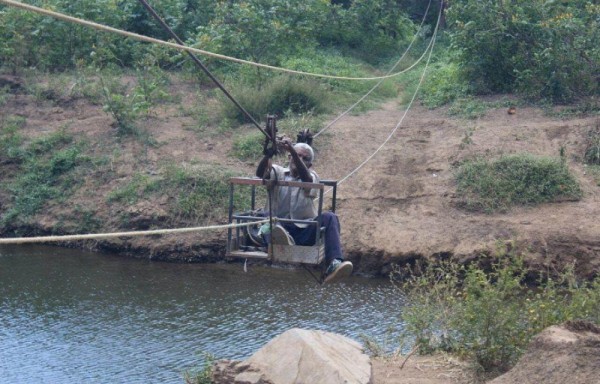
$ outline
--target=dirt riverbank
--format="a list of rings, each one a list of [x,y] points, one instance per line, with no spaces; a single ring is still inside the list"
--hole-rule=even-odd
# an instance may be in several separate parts
[[[405,108],[393,101],[363,115],[345,117],[316,139],[316,168],[323,179],[343,179],[376,151],[400,121],[399,127],[388,142],[359,170],[339,185],[338,212],[342,225],[342,238],[347,256],[354,263],[359,274],[387,274],[392,264],[416,259],[445,257],[463,261],[502,249],[515,249],[526,254],[528,263],[537,268],[558,268],[575,260],[579,274],[589,278],[600,271],[600,191],[597,174],[588,171],[582,160],[588,131],[600,123],[599,117],[569,118],[550,117],[539,108],[518,108],[515,114],[508,114],[506,108],[490,109],[482,119],[466,120],[450,117],[444,109],[430,110],[415,105],[404,118]],[[92,212],[101,232],[225,223],[226,212],[206,223],[189,223],[169,216],[166,207],[173,196],[156,195],[157,199],[142,197],[127,205],[110,203],[107,197],[117,189],[125,187],[136,175],[153,176],[163,172],[165,162],[191,168],[202,164],[236,171],[240,175],[252,176],[256,163],[239,161],[231,155],[233,138],[241,132],[214,133],[216,126],[200,132],[191,128],[198,125],[192,115],[180,112],[196,103],[194,86],[179,82],[172,85],[171,92],[182,100],[159,108],[141,124],[155,144],[150,145],[135,137],[116,138],[113,117],[82,97],[49,94],[43,101],[25,92],[24,79],[3,75],[1,85],[9,87],[11,93],[0,110],[3,116],[20,116],[26,120],[20,134],[30,139],[62,129],[85,143],[90,155],[109,160],[84,177],[80,186],[66,201],[51,201],[19,230],[21,234],[80,233],[78,226],[68,220],[84,207]],[[524,152],[540,155],[558,156],[561,147],[566,152],[569,166],[582,184],[583,199],[513,209],[506,213],[492,215],[468,212],[460,208],[455,193],[453,170],[465,158]],[[76,245],[154,259],[176,261],[205,261],[219,259],[224,250],[224,232],[212,231],[191,234],[145,238],[123,238],[80,243]],[[11,176],[16,165],[1,160],[2,173]],[[0,193],[0,209],[10,206],[10,195]],[[240,130],[253,131],[252,126]]]

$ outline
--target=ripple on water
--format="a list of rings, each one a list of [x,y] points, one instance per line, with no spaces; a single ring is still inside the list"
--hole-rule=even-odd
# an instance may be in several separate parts
[[[389,328],[400,329],[398,321],[403,299],[387,281],[352,277],[340,284],[324,287],[318,286],[306,271],[250,266],[246,274],[240,265],[185,265],[147,262],[60,248],[36,247],[0,247],[0,375],[6,383],[45,382],[145,383],[149,382],[182,383],[182,371],[201,365],[207,352],[219,358],[242,359],[248,357],[269,340],[288,329],[297,327],[335,332],[359,340],[362,333],[382,343]]]

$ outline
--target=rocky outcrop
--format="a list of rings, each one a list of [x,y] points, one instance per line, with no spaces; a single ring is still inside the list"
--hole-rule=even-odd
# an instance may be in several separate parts
[[[574,384],[583,384],[600,383],[600,328],[588,322],[579,321],[577,322],[569,322],[562,326],[552,326],[546,329],[532,340],[527,351],[512,370],[488,383],[489,384],[536,384],[540,383],[553,384],[565,383]]]
[[[296,383],[363,384],[372,383],[371,360],[363,351],[360,344],[344,336],[328,332],[298,329],[294,328],[283,333],[269,342],[248,359],[244,361],[217,361],[213,370],[213,382],[217,384],[292,384]]]

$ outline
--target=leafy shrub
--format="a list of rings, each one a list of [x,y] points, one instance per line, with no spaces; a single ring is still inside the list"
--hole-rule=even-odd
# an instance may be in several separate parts
[[[299,47],[316,45],[314,36],[318,33],[319,22],[322,18],[323,9],[327,7],[324,2],[317,0],[309,0],[302,2],[291,2],[275,0],[249,0],[242,2],[219,1],[219,7],[212,6],[208,8],[215,9],[215,15],[209,23],[197,27],[198,34],[195,38],[196,45],[203,49],[254,61],[278,65],[280,58],[293,52]]]
[[[137,76],[138,83],[133,86],[123,83],[120,77],[108,70],[98,70],[97,73],[103,97],[103,110],[111,115],[115,120],[118,134],[122,136],[131,135],[144,138],[149,142],[148,134],[139,128],[137,122],[140,118],[148,116],[156,103],[170,99],[169,96],[165,90],[166,82],[163,72],[155,68],[150,70],[150,74],[146,73],[141,69],[137,71]]]
[[[457,64],[440,62],[430,67],[428,76],[422,86],[420,98],[423,104],[429,108],[435,108],[464,97],[469,93],[468,85],[461,77],[461,73]]]
[[[583,193],[577,181],[571,174],[563,159],[544,157],[538,157],[527,154],[505,155],[496,160],[479,159],[466,162],[460,166],[456,174],[457,190],[465,207],[471,210],[481,210],[489,213],[497,211],[504,211],[515,205],[532,205],[564,199],[580,199]]]
[[[524,0],[505,2],[485,2],[473,0],[454,1],[448,8],[447,19],[452,29],[451,35],[454,49],[459,53],[459,62],[471,84],[477,92],[518,92],[531,99],[544,99],[554,102],[571,102],[583,96],[597,95],[600,91],[597,80],[600,73],[600,51],[596,44],[600,32],[598,14],[599,6],[583,0],[564,2],[535,2]]]
[[[24,11],[9,7],[4,12],[0,13],[0,62],[6,61],[15,71],[32,66],[45,70],[62,70],[74,67],[77,60],[89,60],[90,54],[100,39],[108,41],[120,60],[125,61],[130,57],[132,41],[115,35],[107,35],[100,38],[98,33],[91,28],[39,15],[28,11]],[[123,27],[124,15],[122,9],[116,2],[109,0],[101,0],[97,1],[85,0],[77,1],[53,0],[44,5],[53,10],[118,28]]]
[[[405,7],[398,6],[397,0],[354,0],[345,7],[333,5],[327,15],[325,22],[320,26],[318,39],[321,44],[345,48],[356,51],[368,62],[375,63],[397,53],[401,45],[414,33],[415,27],[405,13]]]
[[[407,296],[407,303],[402,312],[406,335],[413,339],[422,353],[442,350],[459,354],[472,359],[486,371],[504,371],[511,367],[523,352],[532,337],[548,326],[562,323],[569,320],[581,319],[600,323],[600,314],[597,309],[600,305],[600,277],[590,282],[578,282],[571,267],[557,277],[540,276],[538,289],[530,289],[524,277],[532,273],[524,266],[521,258],[504,255],[493,261],[490,271],[474,265],[467,266],[441,261],[428,265],[418,264],[412,268],[395,268],[392,274],[392,280]]]
[[[143,103],[143,101],[127,92],[127,86],[122,84],[116,79],[105,79],[100,74],[100,83],[103,91],[104,101],[103,110],[114,117],[120,135],[126,135],[135,133],[137,129],[135,122],[139,115],[141,110],[145,105],[141,105],[142,108],[134,108],[134,105],[139,105],[140,102]]]

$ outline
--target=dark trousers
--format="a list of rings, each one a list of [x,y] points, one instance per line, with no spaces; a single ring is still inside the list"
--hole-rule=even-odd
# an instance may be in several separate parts
[[[324,238],[325,261],[327,265],[334,259],[339,259],[343,260],[342,248],[340,238],[340,224],[337,215],[332,212],[324,212],[321,214],[322,226],[325,227]],[[292,223],[282,223],[284,227],[293,238],[296,244],[307,246],[314,245],[316,241],[316,231],[313,225],[303,228],[299,227]]]

